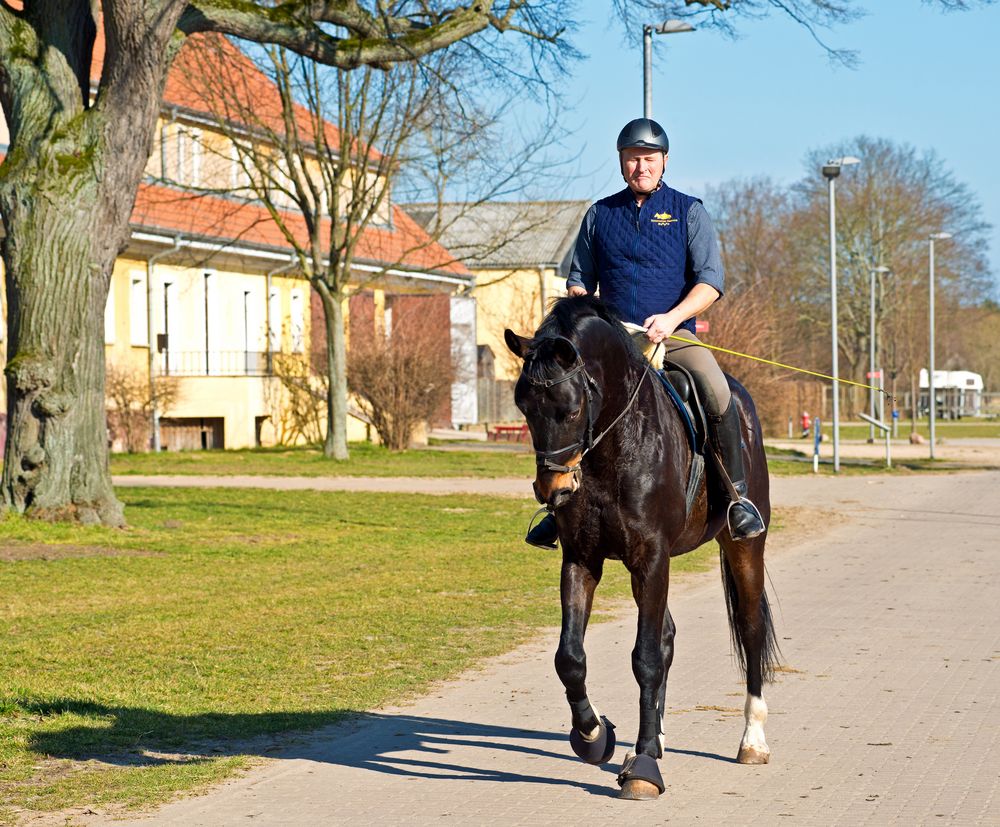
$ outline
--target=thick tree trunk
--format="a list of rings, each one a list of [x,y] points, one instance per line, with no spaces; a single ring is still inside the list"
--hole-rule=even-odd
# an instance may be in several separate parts
[[[3,502],[9,508],[42,518],[120,525],[124,522],[121,503],[115,497],[109,473],[104,391],[105,358],[102,332],[105,303],[117,245],[105,237],[112,228],[101,226],[96,212],[98,182],[92,159],[74,159],[76,169],[41,168],[31,161],[12,166],[0,185],[0,205],[7,228],[4,250],[9,332],[7,373],[8,431],[3,470]]]
[[[143,170],[150,151],[167,69],[180,40],[172,37],[183,0],[164,0],[152,24],[142,2],[104,3],[105,57],[98,95],[90,100],[91,59],[97,6],[78,0],[60,4],[27,3],[18,30],[19,44],[0,64],[0,96],[10,133],[10,149],[0,169],[0,207],[6,232],[3,244],[9,327],[7,378],[8,432],[0,496],[4,507],[43,518],[122,526],[124,509],[113,493],[109,472],[104,377],[103,315],[114,262],[128,236],[128,222]]]
[[[327,367],[327,427],[324,445],[324,453],[326,457],[346,461],[349,457],[346,435],[347,407],[347,386],[345,340],[345,322],[343,310],[343,297],[321,285],[318,291],[321,297],[325,320]]]

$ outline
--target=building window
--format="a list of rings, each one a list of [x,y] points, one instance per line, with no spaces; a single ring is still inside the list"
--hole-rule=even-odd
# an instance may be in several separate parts
[[[294,353],[302,353],[304,349],[304,308],[303,297],[301,291],[297,289],[292,291],[291,296],[290,328],[291,348]]]
[[[268,325],[269,347],[272,352],[280,352],[281,348],[281,307],[280,294],[277,288],[272,287],[268,299]]]
[[[203,158],[202,129],[179,125],[176,128],[176,172],[174,180],[178,183],[193,186],[200,186],[202,182],[202,166]]]
[[[130,329],[130,344],[134,346],[148,346],[149,344],[146,274],[140,271],[133,271],[130,280],[129,307]]]
[[[186,128],[182,126],[178,125],[175,132],[175,169],[174,180],[178,183],[183,183],[185,179],[185,172],[187,160],[187,145],[188,137]]]
[[[202,130],[193,128],[189,130],[191,154],[191,166],[189,183],[193,186],[201,186],[202,182],[203,151],[202,136]]]
[[[169,136],[168,125],[165,123],[161,125],[160,134],[160,178],[164,180],[168,180],[169,174],[168,158]]]
[[[251,176],[249,171],[252,167],[253,159],[251,146],[238,144],[235,140],[230,142],[230,185],[235,194],[245,198],[254,198]]]
[[[218,311],[219,301],[217,280],[213,271],[204,271],[203,275],[204,293],[204,345],[206,374],[211,375],[220,373],[221,355],[217,350],[213,352],[213,347],[218,348],[220,336],[218,320]]]
[[[105,344],[114,344],[115,340],[115,324],[116,320],[115,305],[115,286],[114,279],[112,278],[105,307],[104,328],[104,338]]]

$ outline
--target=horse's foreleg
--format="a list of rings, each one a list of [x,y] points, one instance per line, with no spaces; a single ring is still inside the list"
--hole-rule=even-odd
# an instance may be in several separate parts
[[[561,577],[562,626],[559,645],[555,657],[556,671],[565,688],[571,711],[572,721],[571,743],[576,754],[585,762],[599,764],[609,760],[614,748],[613,727],[601,717],[588,698],[586,688],[586,657],[584,647],[584,636],[591,611],[594,592],[601,576],[601,568],[594,569],[577,562],[564,560]]]
[[[663,730],[663,718],[665,714],[665,705],[666,691],[670,668],[674,655],[674,642],[676,631],[676,627],[668,606],[664,610],[664,617],[661,638],[661,648],[663,660],[663,678],[657,698],[657,705],[660,724],[660,735],[661,755],[665,745]]]
[[[669,556],[664,552],[639,575],[632,575],[633,594],[638,608],[638,623],[636,641],[632,654],[632,668],[640,690],[640,726],[635,751],[658,759],[663,754],[659,737],[661,728],[659,698],[664,689],[667,665],[663,645],[669,572]]]
[[[621,798],[644,799],[656,798],[665,789],[656,761],[662,756],[661,723],[666,674],[672,655],[673,631],[672,617],[667,623],[666,605],[669,573],[669,554],[664,550],[650,558],[641,573],[632,573],[633,594],[638,608],[638,624],[636,642],[632,654],[633,671],[640,689],[639,728],[635,750],[627,756],[619,777],[622,788]],[[664,642],[669,642],[669,652],[664,649]]]
[[[762,687],[765,680],[769,679],[777,649],[769,607],[764,586],[765,577],[763,558],[764,535],[747,541],[735,541],[729,538],[719,538],[723,553],[722,561],[730,625],[738,659],[745,667],[747,694],[744,710],[745,728],[741,740],[737,761],[744,764],[761,764],[769,762],[770,752],[764,732],[768,709],[762,694]]]

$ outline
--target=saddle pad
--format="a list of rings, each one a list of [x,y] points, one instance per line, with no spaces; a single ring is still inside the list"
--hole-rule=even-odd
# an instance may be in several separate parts
[[[689,408],[681,398],[665,374],[665,372],[657,371],[653,371],[660,380],[679,413],[687,434],[692,452],[698,454],[699,452],[697,444],[698,443],[696,430]]]

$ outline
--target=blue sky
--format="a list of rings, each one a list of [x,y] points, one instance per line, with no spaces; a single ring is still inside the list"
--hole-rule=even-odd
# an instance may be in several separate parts
[[[995,281],[1000,280],[1000,15],[1000,4],[959,13],[945,13],[918,0],[867,0],[868,16],[822,34],[830,45],[857,50],[861,59],[855,70],[833,65],[807,31],[776,11],[765,21],[742,21],[735,41],[713,30],[654,37],[653,116],[666,127],[671,143],[668,179],[673,186],[693,194],[730,178],[766,175],[787,184],[806,173],[803,161],[806,151],[864,133],[935,150],[945,165],[975,192],[991,225],[990,258]],[[571,122],[577,127],[566,146],[579,154],[582,173],[570,185],[565,197],[592,199],[622,186],[615,167],[614,141],[622,124],[642,114],[642,49],[625,44],[620,25],[609,18],[610,3],[585,0],[580,17],[588,18],[572,41],[587,56],[571,67]]]

